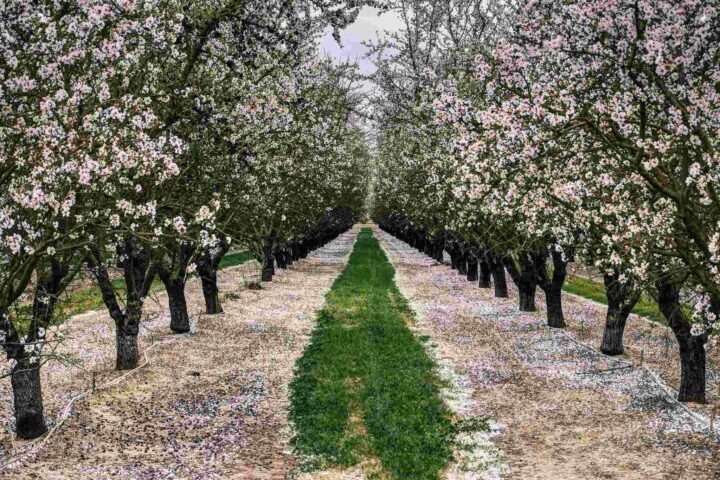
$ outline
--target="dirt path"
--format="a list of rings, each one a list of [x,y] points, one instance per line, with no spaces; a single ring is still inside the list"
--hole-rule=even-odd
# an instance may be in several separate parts
[[[315,322],[315,312],[322,306],[325,294],[344,267],[358,232],[354,229],[277,276],[259,292],[243,288],[243,282],[255,273],[242,267],[221,272],[220,287],[224,295],[225,315],[205,316],[199,282],[188,283],[188,302],[191,315],[198,319],[198,333],[179,336],[170,334],[163,294],[146,307],[151,318],[140,338],[141,350],[156,344],[148,353],[149,364],[111,388],[99,391],[75,403],[70,418],[38,453],[25,458],[24,465],[0,473],[0,478],[27,479],[199,479],[279,479],[292,468],[294,461],[288,447],[287,384],[291,380],[295,361],[303,352]],[[119,376],[113,370],[114,348],[111,324],[105,312],[92,312],[72,319],[64,330],[69,339],[62,348],[84,360],[82,369],[51,365],[43,373],[47,417],[54,417],[73,395],[86,390],[94,377],[98,386]],[[8,434],[0,436],[0,461],[7,461],[12,448]],[[10,417],[9,405],[3,402],[2,419]],[[8,381],[2,381],[0,395],[7,396]],[[27,445],[15,444],[18,453],[27,450]]]
[[[511,291],[511,299],[494,299],[491,290],[484,290],[400,241],[376,229],[376,234],[396,267],[396,282],[418,315],[417,334],[428,337],[441,368],[452,372],[459,389],[470,393],[458,410],[464,418],[487,415],[501,423],[501,434],[492,440],[511,469],[509,479],[588,479],[716,479],[720,474],[720,447],[698,431],[707,427],[672,401],[644,368],[615,368],[636,363],[638,351],[672,383],[675,379],[672,372],[677,353],[660,340],[665,338],[658,328],[631,319],[627,339],[630,355],[618,360],[611,360],[579,342],[577,337],[589,346],[598,345],[602,307],[575,297],[566,302],[566,315],[573,326],[568,334],[542,327],[543,314],[520,314],[516,307],[516,292]],[[499,471],[485,468],[487,474],[469,478],[493,478]],[[450,471],[448,478],[460,478]]]

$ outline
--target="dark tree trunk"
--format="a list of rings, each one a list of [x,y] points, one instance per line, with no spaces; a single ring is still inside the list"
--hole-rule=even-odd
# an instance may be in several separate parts
[[[428,238],[425,243],[425,245],[423,253],[427,256],[431,257],[433,256],[434,248],[434,242],[433,242]]]
[[[170,279],[167,281],[163,281],[168,295],[169,306],[171,317],[170,329],[174,332],[180,334],[190,332],[190,318],[188,313],[185,292],[185,283],[184,279]]]
[[[198,270],[200,275],[207,314],[211,315],[223,313],[223,309],[219,297],[219,289],[217,285],[217,272],[212,268],[207,268],[199,267]]]
[[[47,432],[43,411],[43,403],[40,376],[41,350],[44,339],[44,331],[51,325],[54,311],[60,293],[73,278],[67,265],[53,258],[50,263],[50,269],[42,274],[37,283],[34,294],[31,319],[23,339],[19,336],[6,310],[0,308],[0,330],[3,334],[2,346],[9,359],[16,360],[11,372],[11,384],[14,400],[14,414],[17,437],[23,439],[37,438]],[[33,348],[29,353],[25,349],[26,345]]]
[[[48,431],[44,419],[39,363],[30,363],[28,357],[18,360],[11,373],[11,382],[14,400],[14,412],[16,424],[16,434],[19,439],[31,439],[39,437]]]
[[[117,328],[116,331],[117,353],[116,358],[116,370],[131,370],[137,367],[138,359],[137,332],[129,323],[125,328]]]
[[[626,322],[629,315],[639,300],[641,294],[635,291],[634,284],[630,283],[621,283],[619,279],[621,272],[615,270],[613,274],[605,274],[603,276],[608,306],[606,317],[606,323],[600,348],[600,351],[605,354],[614,356],[624,353],[624,344],[623,339]]]
[[[537,282],[543,290],[545,294],[548,326],[556,328],[564,328],[566,325],[562,308],[562,290],[567,274],[567,265],[570,260],[564,260],[562,254],[554,249],[550,252],[553,262],[553,274],[551,279],[547,272],[547,250],[537,253],[529,254],[532,256]]]
[[[491,279],[492,273],[490,265],[483,255],[479,260],[479,282],[478,284],[480,288],[491,288]]]
[[[124,311],[120,308],[113,286],[106,268],[102,263],[99,249],[93,249],[90,260],[91,270],[98,283],[104,303],[115,323],[117,347],[116,366],[117,370],[127,370],[136,368],[138,360],[137,338],[142,312],[142,303],[148,293],[156,272],[154,267],[149,264],[149,256],[144,252],[137,250],[132,240],[128,240],[117,248],[124,259],[119,265],[123,270],[126,289],[126,307]]]
[[[525,312],[532,312],[537,310],[535,303],[536,285],[535,269],[532,260],[527,252],[521,252],[520,257],[520,271],[512,258],[506,257],[503,260],[506,267],[518,289],[519,293],[519,310]]]
[[[662,278],[656,284],[658,291],[658,304],[661,311],[667,320],[678,342],[680,354],[681,371],[680,386],[678,394],[678,400],[684,402],[706,403],[706,354],[704,346],[707,341],[707,334],[696,336],[691,335],[691,323],[686,317],[680,303],[679,286],[668,278]]]
[[[266,239],[263,249],[263,259],[261,280],[264,282],[268,282],[272,281],[273,276],[275,273],[275,258],[273,254],[272,241],[271,239]]]
[[[461,275],[467,275],[468,271],[468,265],[467,256],[465,252],[461,249],[460,248],[460,252],[458,256],[458,273]]]
[[[508,298],[509,296],[507,285],[505,269],[504,265],[500,257],[497,254],[491,253],[489,254],[490,266],[494,287],[495,285],[494,292],[496,298]]]
[[[438,241],[434,248],[432,257],[439,263],[443,263],[444,261],[444,246],[443,242],[439,241]]]
[[[286,262],[285,254],[282,248],[278,249],[274,252],[274,253],[277,263],[277,267],[280,269],[286,269],[287,267],[287,260]]]
[[[201,282],[206,308],[206,313],[211,315],[223,313],[223,311],[219,297],[219,289],[217,283],[217,273],[219,269],[222,258],[226,255],[229,250],[229,246],[226,242],[222,241],[216,250],[207,249],[196,263]]]
[[[472,255],[467,255],[467,280],[473,282],[478,280],[478,262],[476,257]]]
[[[184,244],[175,249],[170,259],[171,263],[169,267],[161,264],[156,267],[157,272],[163,283],[168,296],[168,302],[171,318],[170,327],[173,332],[182,334],[190,331],[190,319],[187,308],[187,304],[185,296],[185,286],[187,274],[187,268],[192,256],[192,247],[188,244]]]

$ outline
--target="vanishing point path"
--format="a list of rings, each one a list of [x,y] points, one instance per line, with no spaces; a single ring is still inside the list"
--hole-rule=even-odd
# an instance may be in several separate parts
[[[17,460],[31,468],[6,470],[0,478],[39,479],[353,479],[431,480],[436,479],[714,479],[720,469],[719,447],[706,436],[696,418],[669,400],[663,390],[639,368],[622,368],[592,349],[592,340],[544,328],[541,314],[518,313],[514,299],[499,299],[373,225],[357,226],[277,277],[260,291],[243,288],[244,276],[233,268],[221,273],[226,314],[214,317],[202,316],[202,295],[198,284],[188,284],[189,307],[198,319],[198,333],[176,337],[160,328],[141,337],[143,349],[157,343],[147,354],[147,364],[134,375],[75,404],[70,418],[41,450]],[[72,336],[96,336],[99,312],[73,318],[68,327]],[[82,390],[89,378],[57,375],[47,389]],[[594,303],[569,301],[568,316],[590,315]],[[112,349],[98,353],[94,369],[112,372]],[[49,413],[57,414],[62,404],[50,404]],[[161,318],[162,308],[150,307]]]

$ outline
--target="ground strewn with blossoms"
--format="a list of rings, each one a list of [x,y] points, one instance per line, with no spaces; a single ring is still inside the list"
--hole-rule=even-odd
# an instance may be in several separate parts
[[[673,400],[640,364],[661,375],[670,387],[677,386],[676,367],[678,355],[664,327],[633,317],[627,326],[626,357],[605,357],[594,349],[602,336],[604,306],[572,296],[566,300],[567,315],[574,325],[565,332],[544,327],[541,314],[518,312],[512,289],[510,299],[494,299],[490,290],[482,289],[445,265],[437,262],[384,232],[377,229],[376,233],[397,271],[396,281],[418,316],[414,331],[432,345],[442,366],[449,365],[463,379],[470,396],[461,415],[469,416],[486,415],[499,424],[500,434],[490,440],[499,451],[501,461],[511,466],[509,478],[526,479],[618,479],[677,478],[716,479],[720,456],[719,444],[708,435],[708,407],[689,405],[697,418]],[[494,447],[487,445],[475,452],[469,451],[463,456],[487,462],[486,472],[497,466]],[[720,362],[716,349],[710,355],[711,398],[717,398],[717,366]],[[451,478],[493,478],[456,476]],[[720,432],[716,421],[716,436]]]
[[[157,344],[145,354],[148,364],[109,389],[100,389],[74,404],[70,417],[35,455],[23,455],[30,450],[30,443],[13,443],[25,468],[4,468],[0,478],[85,479],[120,478],[149,479],[280,478],[295,465],[287,445],[291,435],[287,420],[287,385],[292,377],[293,366],[305,346],[325,293],[342,269],[356,237],[353,229],[284,272],[257,291],[244,286],[258,278],[258,265],[247,264],[219,272],[219,286],[224,300],[225,315],[205,316],[199,280],[188,282],[188,307],[197,324],[197,332],[175,337],[167,327],[164,294],[147,303],[140,343],[141,352]],[[62,330],[68,337],[61,348],[83,361],[80,368],[49,364],[43,371],[47,418],[53,419],[72,397],[92,387],[93,376],[98,387],[123,374],[114,370],[113,325],[105,312],[95,311],[70,319]],[[3,431],[0,463],[12,460],[11,438]],[[10,402],[2,402],[2,417],[6,423],[12,415]],[[3,398],[10,395],[8,379],[4,379],[0,392]]]
[[[326,294],[348,261],[361,227],[357,226],[256,290],[246,287],[257,280],[260,266],[253,261],[221,271],[218,283],[225,306],[224,315],[208,316],[202,313],[203,299],[198,280],[188,282],[188,307],[194,319],[192,333],[174,336],[167,327],[164,293],[147,302],[140,344],[145,360],[131,375],[113,371],[112,325],[105,312],[93,311],[73,317],[56,333],[68,336],[57,353],[80,359],[79,367],[52,362],[43,369],[46,407],[51,429],[70,400],[83,392],[87,395],[72,404],[67,420],[45,442],[15,442],[6,433],[1,440],[2,478],[39,479],[282,479],[286,478],[342,480],[393,477],[377,458],[366,452],[359,465],[312,470],[312,460],[292,448],[292,439],[297,433],[290,421],[290,382],[298,373],[298,358],[317,347],[308,344]],[[439,476],[447,480],[501,479],[577,479],[716,478],[720,449],[709,428],[710,406],[682,405],[674,399],[678,354],[665,327],[632,315],[627,328],[626,355],[608,358],[595,349],[602,335],[603,306],[579,297],[567,296],[566,313],[573,326],[564,331],[543,326],[541,313],[518,312],[512,287],[509,300],[493,298],[490,291],[370,224],[395,272],[395,283],[413,311],[406,324],[434,364],[441,398],[453,421],[452,458]],[[709,401],[716,401],[719,354],[712,348],[709,354]],[[11,420],[10,402],[4,402],[3,421]],[[5,379],[0,395],[11,395]],[[395,368],[406,368],[401,357]]]

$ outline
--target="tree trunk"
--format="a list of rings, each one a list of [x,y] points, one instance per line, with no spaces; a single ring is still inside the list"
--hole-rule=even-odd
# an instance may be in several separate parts
[[[562,288],[553,285],[545,289],[547,316],[548,326],[555,328],[565,328],[566,324],[564,320],[564,316],[562,306]]]
[[[467,280],[473,282],[478,280],[478,262],[476,257],[472,255],[467,255]]]
[[[493,253],[489,254],[490,260],[490,266],[493,282],[495,286],[494,293],[496,298],[508,298],[509,296],[506,279],[505,267],[499,256]]]
[[[124,311],[121,309],[106,267],[102,263],[100,250],[92,249],[89,261],[91,270],[97,281],[104,302],[111,317],[115,321],[117,346],[116,365],[117,370],[127,370],[136,368],[138,361],[137,339],[142,312],[143,300],[148,293],[156,270],[149,262],[149,256],[145,252],[137,251],[131,238],[118,247],[119,251],[124,259],[119,265],[123,270],[126,292],[126,307]]]
[[[706,403],[706,354],[704,346],[707,341],[707,334],[696,336],[691,335],[691,323],[686,317],[679,300],[679,286],[668,278],[662,278],[657,282],[658,296],[658,304],[678,342],[680,354],[681,371],[680,386],[677,399],[682,402]]]
[[[433,244],[433,248],[432,257],[439,263],[443,263],[444,259],[444,250],[445,244],[444,239],[438,238]]]
[[[170,258],[171,262],[167,267],[164,262],[156,266],[156,270],[162,281],[168,296],[168,302],[171,318],[170,327],[173,332],[182,334],[190,331],[190,318],[188,312],[185,294],[185,286],[187,275],[187,268],[192,256],[192,249],[189,244],[184,244],[176,248]]]
[[[31,363],[28,357],[22,356],[13,368],[11,375],[11,382],[14,399],[14,411],[17,437],[23,439],[31,439],[39,437],[47,432],[47,427],[44,420],[39,363]]]
[[[283,250],[284,249],[277,249],[274,253],[277,263],[277,267],[280,269],[286,269],[287,267],[287,263],[285,258],[285,254]]]
[[[45,340],[44,332],[52,322],[53,313],[60,293],[73,278],[67,265],[53,258],[48,272],[38,268],[39,275],[33,298],[31,321],[26,327],[25,335],[20,336],[14,326],[6,309],[0,309],[0,331],[3,340],[1,344],[9,359],[16,360],[11,372],[11,384],[14,400],[14,413],[17,437],[23,439],[34,439],[48,432],[44,419],[40,372],[42,346]],[[30,352],[25,350],[28,346],[33,348]]]
[[[535,269],[532,260],[527,252],[521,252],[520,257],[520,271],[512,258],[506,257],[503,260],[507,269],[518,289],[519,293],[519,310],[525,312],[532,312],[537,310],[535,303],[535,297],[537,285],[535,274]]]
[[[190,332],[190,318],[188,312],[185,294],[185,283],[184,279],[171,279],[167,282],[164,282],[167,293],[171,319],[170,327],[172,331],[179,334]]]
[[[449,252],[450,253],[451,261],[451,268],[456,271],[459,267],[459,257],[456,249],[452,248]]]
[[[491,280],[492,272],[489,263],[483,257],[479,261],[479,282],[478,286],[481,288],[491,288]]]
[[[223,313],[223,309],[219,297],[219,289],[217,285],[217,274],[215,270],[211,268],[198,268],[201,280],[204,299],[205,299],[206,313],[211,315]]]
[[[546,299],[546,306],[548,326],[555,328],[564,328],[566,325],[562,308],[562,290],[567,274],[567,265],[570,261],[564,259],[562,254],[554,248],[550,252],[553,262],[553,274],[551,279],[547,272],[547,249],[543,249],[541,252],[529,254],[532,259],[537,282],[544,291]]]
[[[201,282],[206,308],[206,313],[211,315],[223,313],[223,311],[219,297],[219,289],[217,283],[217,273],[219,269],[222,258],[226,255],[229,250],[229,246],[226,242],[222,241],[218,250],[206,250],[196,263]]]
[[[635,291],[634,284],[619,282],[619,277],[621,273],[616,269],[613,274],[604,274],[603,278],[605,287],[608,306],[606,317],[606,323],[600,348],[601,353],[612,356],[624,353],[624,344],[623,340],[625,327],[627,319],[632,310],[639,300],[641,294]]]
[[[138,361],[137,333],[133,334],[122,328],[117,328],[116,331],[117,351],[116,360],[116,370],[131,370],[137,367]]]
[[[275,274],[275,270],[274,266],[275,260],[273,253],[271,241],[266,241],[265,245],[263,249],[263,258],[262,273],[261,280],[264,282],[268,282],[272,281],[273,275]]]
[[[468,265],[467,256],[464,251],[460,250],[460,252],[458,256],[458,273],[461,275],[467,275],[468,271]]]

